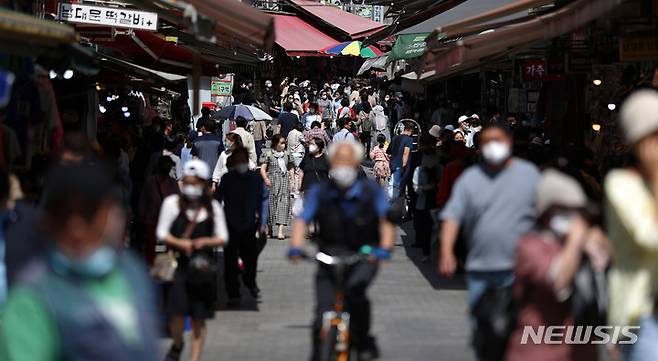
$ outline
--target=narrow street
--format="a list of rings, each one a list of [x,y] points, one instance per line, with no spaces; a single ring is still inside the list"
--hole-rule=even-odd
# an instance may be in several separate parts
[[[420,250],[402,246],[413,240],[400,230],[396,249],[392,259],[384,265],[370,293],[374,308],[374,328],[384,361],[443,361],[471,361],[473,357],[468,345],[468,330],[465,304],[466,294],[461,281],[438,280],[433,265],[420,263]],[[229,360],[236,361],[257,360],[282,361],[307,359],[310,345],[309,326],[312,317],[314,264],[310,263],[292,265],[284,257],[287,243],[271,239],[261,257],[258,279],[263,296],[261,302],[257,304],[247,296],[241,310],[221,310],[209,325],[209,335],[203,360]]]

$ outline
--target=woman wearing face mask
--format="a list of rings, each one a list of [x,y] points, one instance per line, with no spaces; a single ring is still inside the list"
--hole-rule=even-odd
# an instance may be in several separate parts
[[[545,360],[561,360],[570,361],[598,359],[596,346],[590,342],[583,344],[570,344],[566,343],[552,344],[528,342],[524,344],[520,342],[525,328],[530,326],[534,330],[547,325],[568,326],[579,325],[571,297],[574,289],[574,279],[581,266],[581,261],[586,257],[597,271],[602,272],[608,262],[607,241],[598,227],[591,227],[583,217],[583,211],[587,204],[587,197],[576,180],[555,170],[549,169],[542,174],[538,185],[536,203],[538,218],[534,230],[522,237],[518,244],[515,262],[513,293],[514,301],[519,307],[517,325],[511,336],[506,354],[506,361]]]
[[[210,193],[210,170],[205,162],[196,159],[188,162],[183,171],[182,195],[173,195],[166,198],[162,206],[157,231],[158,238],[171,249],[178,252],[176,272],[170,288],[165,311],[170,320],[170,331],[174,342],[165,360],[179,360],[183,348],[184,316],[191,316],[193,325],[191,357],[192,361],[200,360],[206,334],[206,320],[214,317],[216,295],[214,274],[199,269],[198,263],[212,264],[214,259],[214,248],[225,245],[229,237],[223,210],[217,201],[212,199]]]
[[[464,143],[464,145],[466,141],[465,138],[464,133],[461,133],[463,132],[456,130],[453,135],[453,139],[455,142]]]
[[[658,115],[658,93],[654,90],[644,89],[633,94],[624,102],[620,112],[621,125],[626,139],[636,163],[626,168],[613,170],[606,176],[604,188],[607,201],[606,214],[607,228],[612,242],[615,261],[610,271],[609,280],[610,296],[609,319],[611,325],[631,326],[639,326],[639,339],[634,345],[623,345],[621,351],[625,360],[631,361],[654,360],[658,359],[658,343],[655,338],[658,333],[658,254]]]
[[[227,163],[227,159],[232,153],[235,149],[243,147],[242,138],[238,134],[234,133],[228,133],[225,138],[226,138],[224,143],[225,151],[220,154],[212,175],[212,185],[211,192],[215,193],[216,189],[220,182],[222,177],[228,172]],[[250,161],[250,166],[253,165],[253,170],[257,166]]]
[[[304,157],[300,165],[300,188],[303,193],[313,185],[328,180],[329,165],[324,153],[325,143],[322,139],[317,137],[312,139],[309,145],[309,152]]]
[[[272,137],[272,149],[264,153],[261,159],[261,173],[266,185],[270,190],[270,202],[269,223],[271,227],[278,226],[278,240],[285,240],[284,227],[290,223],[291,215],[291,195],[293,191],[294,164],[289,154],[286,149],[286,139],[282,136],[278,134]]]

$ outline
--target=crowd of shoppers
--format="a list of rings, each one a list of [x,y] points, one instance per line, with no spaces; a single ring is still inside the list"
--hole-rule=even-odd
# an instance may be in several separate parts
[[[362,262],[349,271],[346,305],[353,317],[354,345],[360,361],[375,359],[379,353],[370,332],[371,308],[366,293],[381,261],[390,257],[395,231],[388,214],[390,206],[403,199],[409,210],[404,219],[413,218],[414,246],[422,250],[422,263],[432,263],[432,245],[438,242],[437,268],[447,278],[464,271],[471,327],[478,360],[598,360],[598,351],[591,345],[518,343],[526,326],[640,325],[638,342],[620,347],[618,353],[630,361],[652,360],[657,358],[655,304],[658,294],[656,261],[658,192],[658,92],[646,89],[630,96],[619,113],[632,161],[606,174],[589,166],[581,150],[551,155],[552,150],[542,132],[494,112],[487,118],[442,100],[431,116],[420,116],[419,104],[403,92],[379,89],[367,82],[345,82],[314,87],[308,83],[285,80],[276,91],[272,82],[266,83],[267,109],[276,121],[243,118],[219,120],[205,107],[196,123],[155,119],[153,128],[103,136],[93,147],[82,134],[68,134],[47,175],[42,175],[43,191],[32,205],[23,200],[17,180],[0,171],[0,243],[5,245],[0,254],[0,359],[17,360],[97,359],[102,360],[158,360],[158,309],[165,315],[172,343],[165,357],[171,361],[179,360],[184,349],[185,316],[190,318],[190,359],[201,360],[208,330],[206,322],[215,316],[222,279],[232,308],[241,306],[243,285],[253,299],[262,297],[257,278],[258,258],[268,236],[284,240],[291,225],[289,258],[300,261],[307,236],[317,239],[319,250],[336,254],[356,252],[369,245],[373,250],[370,262]],[[313,338],[315,360],[322,314],[331,310],[336,283],[329,268],[320,266],[316,278],[317,294]],[[507,292],[507,302],[516,309],[502,340],[491,335],[485,311],[501,300],[500,291]],[[169,265],[172,277],[160,277],[157,290],[143,265]],[[586,285],[610,297],[582,299]],[[604,218],[589,206],[604,195]],[[362,165],[373,167],[374,181],[367,180]],[[133,256],[126,246],[138,250],[144,262]],[[608,318],[590,310],[594,306],[608,312]],[[491,340],[498,340],[496,352],[491,351]],[[590,275],[583,287],[581,273]],[[302,198],[300,212],[292,211]],[[81,318],[90,314],[95,323]]]

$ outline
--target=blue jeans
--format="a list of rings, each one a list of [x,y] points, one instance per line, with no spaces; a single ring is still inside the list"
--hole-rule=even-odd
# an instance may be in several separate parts
[[[389,193],[390,199],[394,199],[398,198],[402,193],[403,195],[407,183],[407,179],[409,171],[409,166],[402,168],[396,168],[391,171],[391,175],[389,187]]]
[[[639,325],[638,340],[634,345],[622,345],[621,349],[624,361],[653,361],[658,360],[658,316],[654,315],[641,320]]]

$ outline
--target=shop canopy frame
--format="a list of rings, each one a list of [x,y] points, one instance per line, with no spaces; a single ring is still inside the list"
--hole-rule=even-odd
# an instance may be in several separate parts
[[[330,55],[323,53],[322,49],[338,44],[339,41],[319,30],[295,15],[281,14],[274,14],[276,34],[276,44],[280,46],[285,51],[287,56],[314,57],[329,57]]]
[[[320,4],[316,1],[304,0],[284,0],[289,4],[297,11],[304,15],[308,16],[319,22],[336,30],[351,40],[355,40],[367,38],[371,35],[386,27],[385,25],[342,10],[338,7]]]
[[[624,0],[577,0],[537,16],[533,19],[493,29],[490,24],[486,24],[487,30],[483,31],[484,23],[489,22],[519,11],[524,7],[529,9],[547,1],[541,0],[524,0],[495,10],[436,29],[430,37],[427,50],[423,57],[423,64],[418,72],[436,71],[435,79],[450,76],[487,63],[511,53],[537,41],[551,39],[575,30],[579,27],[604,15],[622,3]],[[439,40],[458,37],[458,40]]]
[[[33,16],[1,8],[0,9],[0,41],[0,50],[22,55],[37,55],[46,52],[51,52],[56,48],[66,47],[73,44],[77,43],[78,37],[74,29],[70,26],[52,21],[39,19]]]

